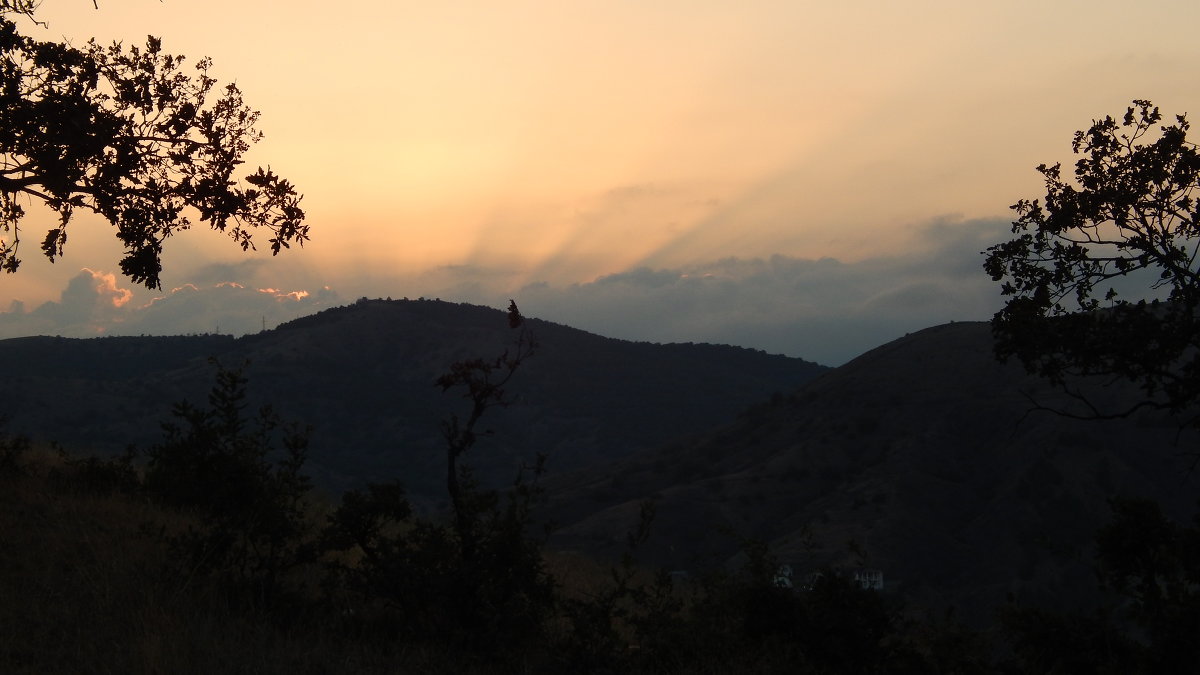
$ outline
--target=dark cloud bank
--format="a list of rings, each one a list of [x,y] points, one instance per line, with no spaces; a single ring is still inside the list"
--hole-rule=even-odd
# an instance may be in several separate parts
[[[846,263],[828,258],[814,260],[777,256],[749,259],[730,258],[673,269],[639,268],[564,287],[537,281],[509,293],[517,273],[470,266],[445,267],[417,277],[375,280],[366,294],[375,297],[431,297],[503,307],[512,295],[528,315],[619,338],[660,342],[710,342],[734,344],[836,365],[906,333],[953,320],[985,320],[1001,306],[998,288],[982,271],[980,251],[1008,235],[1007,221],[940,222],[922,230],[923,251]],[[291,290],[304,284],[293,278],[289,290],[267,286],[270,265],[214,270],[199,281],[147,299],[121,287],[122,280],[86,269],[71,281],[59,300],[28,310],[18,302],[0,316],[0,335],[7,337],[35,334],[74,336],[209,333],[247,334],[348,301],[329,288]]]
[[[917,253],[845,263],[829,258],[815,260],[775,256],[765,259],[729,259],[677,269],[638,269],[563,288],[536,283],[519,291],[520,301],[530,314],[614,337],[655,341],[699,341],[736,344],[804,358],[836,366],[876,346],[913,331],[950,321],[986,320],[1002,305],[997,285],[983,273],[981,251],[1007,234],[1008,223],[994,221],[933,225],[926,230],[927,249]]]

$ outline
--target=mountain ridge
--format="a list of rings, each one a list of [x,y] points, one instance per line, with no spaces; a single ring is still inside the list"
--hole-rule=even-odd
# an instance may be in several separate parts
[[[88,339],[28,338],[0,341],[0,408],[8,412],[10,429],[77,448],[111,454],[131,443],[143,446],[155,440],[158,427],[176,401],[202,402],[212,381],[211,356],[230,368],[245,365],[252,405],[270,403],[284,418],[314,425],[309,469],[322,485],[336,492],[369,480],[401,479],[418,502],[433,508],[444,499],[444,461],[439,422],[465,404],[456,392],[443,393],[433,384],[456,360],[497,357],[514,338],[501,310],[429,300],[361,300],[248,336],[128,337]],[[737,347],[705,345],[655,345],[617,340],[531,318],[526,323],[541,345],[511,384],[517,402],[483,421],[495,433],[483,439],[468,461],[488,484],[507,485],[521,465],[539,452],[549,455],[552,471],[565,470],[649,448],[684,428],[716,424],[775,391],[787,391],[826,369],[818,364]]]

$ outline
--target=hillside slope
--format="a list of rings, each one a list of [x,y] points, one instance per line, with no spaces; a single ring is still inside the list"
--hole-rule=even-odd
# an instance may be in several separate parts
[[[1154,414],[1110,422],[1080,421],[1032,409],[1033,402],[1060,409],[1072,403],[1016,366],[995,362],[987,323],[940,325],[887,344],[812,381],[793,396],[779,397],[744,414],[735,424],[614,463],[604,471],[580,472],[551,481],[555,516],[562,525],[554,539],[556,546],[616,554],[620,533],[633,525],[641,499],[657,499],[658,522],[646,555],[649,560],[678,570],[722,562],[737,552],[736,535],[766,539],[781,559],[804,571],[830,565],[881,568],[889,585],[933,605],[954,604],[979,614],[988,612],[1009,596],[1051,603],[1075,603],[1096,587],[1090,566],[1092,533],[1109,518],[1107,499],[1115,495],[1161,498],[1174,516],[1190,518],[1200,478],[1190,474],[1197,439]],[[1098,387],[1092,393],[1100,401],[1130,396],[1129,389]]]

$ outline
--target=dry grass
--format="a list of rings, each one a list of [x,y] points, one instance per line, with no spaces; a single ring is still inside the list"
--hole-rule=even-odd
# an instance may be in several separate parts
[[[0,631],[13,638],[0,645],[0,669],[9,672],[59,672],[87,670],[103,672],[131,664],[157,618],[152,613],[165,605],[161,585],[153,578],[159,549],[138,526],[146,520],[145,508],[127,498],[110,495],[91,495],[68,489],[50,471],[61,468],[42,462],[27,463],[25,474],[0,477],[0,594],[6,601],[0,607]]]
[[[396,650],[376,645],[345,644],[333,631],[313,630],[321,624],[337,622],[321,616],[296,616],[288,627],[244,608],[231,607],[227,597],[165,576],[167,549],[157,530],[179,528],[185,520],[128,495],[90,493],[71,480],[70,469],[50,453],[32,453],[19,471],[0,474],[0,638],[0,673],[271,673],[342,672],[383,673],[440,671],[444,655],[418,650]]]
[[[295,604],[295,612],[265,613],[235,602],[219,587],[169,574],[170,551],[163,534],[178,533],[192,522],[187,516],[155,506],[143,498],[90,485],[77,466],[47,448],[26,453],[15,470],[0,470],[0,673],[168,673],[184,675],[218,673],[485,673],[494,670],[471,654],[448,653],[443,645],[424,646],[403,640],[380,640],[376,634],[359,634],[354,621],[319,600],[320,568],[314,565],[298,573],[311,594]],[[549,562],[564,588],[584,597],[611,582],[606,568],[582,556],[551,554]],[[551,653],[531,655],[524,669],[533,672],[553,671]],[[319,499],[313,505],[313,518],[322,519],[330,506]]]

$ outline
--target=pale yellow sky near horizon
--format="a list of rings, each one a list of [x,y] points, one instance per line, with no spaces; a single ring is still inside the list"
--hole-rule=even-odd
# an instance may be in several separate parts
[[[1008,216],[1007,205],[1038,193],[1037,163],[1070,160],[1070,134],[1097,116],[1121,113],[1131,98],[1151,98],[1167,113],[1200,112],[1200,41],[1193,39],[1200,3],[1159,0],[1132,5],[1105,0],[972,3],[942,1],[813,3],[756,1],[416,2],[361,0],[338,10],[315,2],[104,0],[45,0],[38,14],[50,27],[24,29],[45,39],[142,41],[147,33],[162,37],[168,52],[214,59],[217,78],[238,83],[250,105],[260,111],[265,140],[252,152],[250,164],[268,164],[300,186],[313,230],[311,245],[270,262],[341,286],[446,265],[503,268],[518,281],[582,282],[639,265],[670,266],[734,256],[785,255],[859,260],[922,247],[917,234],[930,221]],[[64,259],[52,267],[28,246],[22,271],[1,281],[0,303],[52,299],[82,266],[112,272],[120,255],[107,228],[81,218],[72,231]],[[243,260],[239,249],[218,237],[189,231],[168,244],[164,285],[182,284],[202,264]]]

